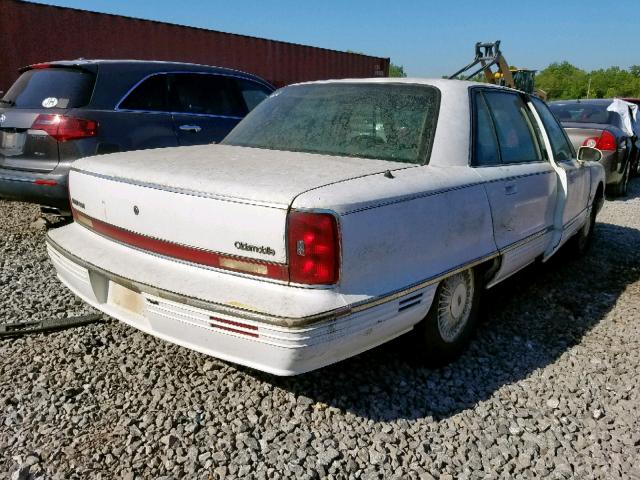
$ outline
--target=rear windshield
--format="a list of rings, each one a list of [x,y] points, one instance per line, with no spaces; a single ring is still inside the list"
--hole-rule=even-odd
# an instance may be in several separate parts
[[[1,107],[12,106],[19,108],[76,108],[88,104],[94,87],[95,77],[92,73],[76,69],[66,68],[46,68],[29,70],[23,73],[7,92],[0,103]]]
[[[552,103],[548,104],[550,108],[557,118],[562,122],[585,123],[605,124],[618,126],[620,123],[620,118],[618,114],[614,112],[607,111],[608,104],[594,104],[573,102],[571,103]]]
[[[432,141],[438,114],[439,92],[436,88],[428,86],[397,84],[360,84],[335,83],[292,86],[277,92],[259,104],[226,138],[222,143],[231,145],[377,159],[419,164],[424,163]]]

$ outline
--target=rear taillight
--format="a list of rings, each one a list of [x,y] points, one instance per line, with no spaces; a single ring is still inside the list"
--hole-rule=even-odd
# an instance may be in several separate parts
[[[337,282],[339,277],[340,257],[339,235],[337,221],[333,215],[325,213],[303,212],[293,211],[289,214],[288,221],[289,273],[291,282],[303,284],[333,284]]]
[[[583,146],[591,147],[596,148],[603,151],[617,151],[617,145],[615,136],[610,132],[605,129],[599,137],[589,137],[583,142]]]
[[[97,136],[98,125],[96,121],[61,115],[51,114],[39,114],[32,125],[30,129],[44,131],[59,142],[63,142],[75,139]]]

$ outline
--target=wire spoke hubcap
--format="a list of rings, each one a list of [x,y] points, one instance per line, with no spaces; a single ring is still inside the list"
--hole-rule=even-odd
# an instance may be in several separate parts
[[[442,281],[442,286],[440,295],[438,299],[438,330],[443,340],[450,343],[456,340],[462,332],[469,319],[472,307],[474,292],[473,278],[471,271],[465,271],[449,277]]]

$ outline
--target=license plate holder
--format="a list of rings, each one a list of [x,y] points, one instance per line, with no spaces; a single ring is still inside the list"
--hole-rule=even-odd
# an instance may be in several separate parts
[[[145,300],[142,294],[128,288],[115,282],[110,282],[107,303],[126,311],[143,317],[145,310]]]
[[[26,139],[26,134],[19,132],[14,132],[0,131],[0,148],[4,149],[6,154],[20,154],[23,150]]]

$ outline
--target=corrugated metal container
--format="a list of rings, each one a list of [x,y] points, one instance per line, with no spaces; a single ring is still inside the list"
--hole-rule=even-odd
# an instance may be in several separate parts
[[[389,59],[313,47],[172,24],[12,0],[0,0],[0,90],[7,90],[17,77],[19,68],[33,63],[81,58],[162,60],[189,62],[233,68],[257,74],[277,86],[303,81],[337,78],[388,76]]]

